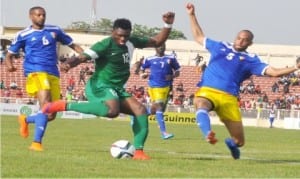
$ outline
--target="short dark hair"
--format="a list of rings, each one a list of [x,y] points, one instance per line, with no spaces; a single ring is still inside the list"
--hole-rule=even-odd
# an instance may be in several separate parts
[[[122,28],[120,29],[128,30],[132,30],[132,26],[130,20],[123,18],[118,18],[120,19],[116,19],[113,24],[113,29]]]
[[[246,32],[250,35],[251,42],[254,38],[254,34],[250,31],[251,30],[245,29],[241,31]]]
[[[41,9],[45,11],[45,9],[43,7],[39,6],[35,6],[29,9],[29,14],[31,14],[34,10]]]

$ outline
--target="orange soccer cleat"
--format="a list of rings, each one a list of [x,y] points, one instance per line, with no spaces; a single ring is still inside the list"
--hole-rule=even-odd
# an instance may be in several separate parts
[[[135,160],[149,160],[150,158],[150,157],[146,155],[143,151],[144,150],[138,149],[137,149],[134,154],[134,155],[132,159]]]
[[[218,140],[215,138],[215,133],[212,131],[210,131],[206,137],[206,141],[210,143],[210,144],[214,144],[217,143]]]
[[[29,136],[29,132],[28,123],[26,121],[26,116],[24,114],[20,114],[18,117],[18,119],[20,127],[19,131],[21,136],[24,138],[27,138]]]
[[[32,142],[31,146],[29,148],[30,150],[37,151],[43,151],[43,148],[41,143],[37,142]]]

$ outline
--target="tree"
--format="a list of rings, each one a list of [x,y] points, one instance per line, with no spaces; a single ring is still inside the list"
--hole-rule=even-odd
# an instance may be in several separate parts
[[[70,24],[67,28],[71,29],[80,30],[86,30],[90,29],[91,25],[83,21],[75,21],[77,22],[72,22],[71,25]]]
[[[101,19],[96,21],[92,23],[88,23],[81,21],[72,22],[68,27],[68,28],[78,30],[88,31],[92,32],[96,32],[100,33],[104,35],[109,35],[112,29],[113,23],[110,19],[102,18]],[[157,33],[162,29],[157,27],[151,28],[150,28],[144,25],[134,24],[133,26],[132,35],[137,36],[153,36],[157,34]],[[185,35],[182,32],[175,29],[172,29],[172,30],[169,36],[169,39],[178,39],[176,40],[186,39]]]

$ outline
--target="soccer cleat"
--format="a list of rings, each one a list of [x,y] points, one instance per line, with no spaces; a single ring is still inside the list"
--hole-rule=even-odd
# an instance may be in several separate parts
[[[67,105],[66,101],[62,100],[57,100],[57,101],[46,103],[44,106],[43,104],[42,111],[45,115],[46,114],[53,113],[61,111],[65,111],[66,109],[66,103]]]
[[[162,134],[162,139],[166,140],[169,139],[173,138],[174,136],[174,134],[166,133],[166,132]]]
[[[20,127],[19,131],[21,136],[24,138],[27,138],[29,136],[29,132],[28,123],[26,121],[26,116],[24,114],[20,114],[18,117],[18,119]]]
[[[240,157],[240,151],[238,147],[234,141],[234,140],[230,138],[226,138],[228,139],[225,139],[225,142],[230,151],[233,158],[235,159],[239,159]]]
[[[210,143],[210,144],[214,144],[217,143],[218,140],[215,138],[215,133],[212,131],[210,131],[206,137],[206,141]]]
[[[43,151],[43,148],[41,143],[37,142],[32,142],[31,146],[29,148],[30,150],[37,151]]]
[[[150,158],[150,157],[146,155],[143,151],[144,150],[138,149],[134,152],[134,155],[132,159],[135,160],[149,160]]]

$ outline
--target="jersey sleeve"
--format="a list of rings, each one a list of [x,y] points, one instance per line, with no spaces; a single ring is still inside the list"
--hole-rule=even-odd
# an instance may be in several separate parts
[[[109,45],[109,41],[108,39],[104,39],[104,40],[98,42],[93,45],[88,49],[84,50],[84,53],[83,54],[88,57],[92,59],[96,59],[103,55],[104,55],[104,54],[106,50]]]
[[[253,55],[251,62],[251,63],[248,64],[248,67],[251,72],[251,74],[259,76],[263,76],[265,71],[268,66],[269,65],[263,62],[262,61],[257,55]]]
[[[9,52],[13,54],[14,54],[18,53],[20,49],[25,47],[25,38],[24,40],[20,34],[17,34],[17,35],[14,39],[9,48],[8,51]]]
[[[150,60],[151,59],[147,58],[143,61],[145,62],[141,65],[141,70],[146,70],[144,69],[150,68],[151,63],[150,65]]]
[[[58,41],[62,43],[64,45],[71,45],[73,43],[73,39],[60,28],[58,26]]]
[[[143,48],[147,47],[148,41],[149,43],[150,38],[144,37],[139,37],[133,36],[129,38],[129,41],[132,42],[135,48]]]
[[[213,55],[214,55],[214,49],[218,48],[218,47],[221,43],[221,42],[213,40],[209,38],[204,38],[204,43],[203,43],[205,48]]]
[[[175,71],[179,71],[181,66],[180,65],[177,59],[175,57],[174,59],[173,57],[172,61],[171,65],[172,63],[172,67]]]

